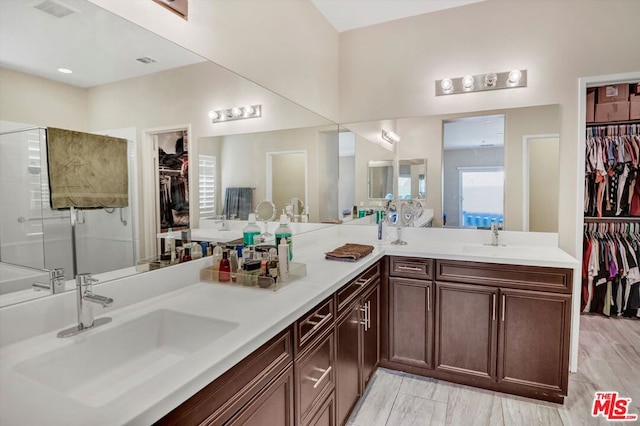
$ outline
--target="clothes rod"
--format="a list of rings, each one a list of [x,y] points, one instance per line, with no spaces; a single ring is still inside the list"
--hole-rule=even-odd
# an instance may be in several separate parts
[[[584,223],[640,223],[640,217],[584,217]]]

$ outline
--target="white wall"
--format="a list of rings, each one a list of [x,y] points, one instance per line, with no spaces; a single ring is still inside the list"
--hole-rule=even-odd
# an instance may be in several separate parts
[[[190,0],[189,5],[189,20],[184,20],[149,0],[89,0],[94,3],[121,16],[249,79],[335,121],[338,117],[338,34],[310,1],[271,0],[267,1],[209,0]]]
[[[340,34],[340,120],[344,122],[422,115],[432,115],[560,103],[561,118],[560,155],[561,170],[559,190],[560,196],[559,239],[561,248],[576,256],[582,255],[576,245],[576,220],[579,188],[575,186],[577,173],[583,166],[576,161],[578,135],[578,77],[636,71],[640,69],[640,55],[632,53],[638,51],[640,2],[625,0],[546,1],[529,0],[509,1],[487,1],[346,32]],[[442,78],[514,69],[528,69],[528,88],[435,97],[435,81]]]

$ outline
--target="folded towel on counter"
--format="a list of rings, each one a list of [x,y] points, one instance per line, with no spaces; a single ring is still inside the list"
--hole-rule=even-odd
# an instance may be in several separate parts
[[[333,260],[345,261],[354,262],[365,256],[369,254],[374,250],[374,246],[366,245],[349,243],[324,254],[326,259]]]
[[[54,128],[49,127],[47,131],[47,151],[51,209],[62,209],[72,207],[87,208],[124,207],[128,205],[128,165],[127,140],[124,139]]]

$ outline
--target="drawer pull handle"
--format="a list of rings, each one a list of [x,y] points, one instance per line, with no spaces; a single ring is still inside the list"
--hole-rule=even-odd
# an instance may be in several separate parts
[[[495,321],[496,319],[496,296],[494,293],[492,296],[492,320]]]
[[[330,315],[323,315],[315,313],[312,317],[307,320],[306,319],[306,323],[311,325],[313,326],[311,330],[308,332],[310,333],[314,332],[318,327],[324,323],[324,319],[328,317]],[[317,321],[312,321],[311,318],[318,318],[321,320]]]
[[[428,286],[427,289],[427,310],[429,313],[431,309],[430,308],[431,303],[430,298],[431,300],[430,292],[431,294],[430,288],[432,287]]]
[[[507,295],[503,294],[502,307],[502,322],[506,321],[505,320],[505,314],[506,300],[506,296]]]
[[[399,270],[406,270],[413,271],[422,272],[423,269],[421,267],[409,266],[408,266],[401,265],[396,268]]]
[[[319,371],[323,371],[322,375],[317,379],[311,378],[308,379],[316,383],[312,386],[315,390],[321,383],[330,373],[332,369],[332,366],[330,366],[325,370],[318,369]]]
[[[370,279],[360,278],[356,280],[356,284],[357,284],[362,287],[368,284],[371,280],[372,279],[368,278]]]

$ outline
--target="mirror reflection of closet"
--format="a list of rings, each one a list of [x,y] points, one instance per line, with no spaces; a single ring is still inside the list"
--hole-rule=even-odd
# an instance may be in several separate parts
[[[388,199],[392,199],[393,197],[394,172],[393,161],[389,160],[382,160],[378,161],[368,161],[368,198],[371,200]]]
[[[494,220],[502,228],[504,221],[504,161],[505,155],[504,146],[505,114],[498,114],[463,118],[445,121],[443,125],[443,192],[442,197],[443,221],[447,227],[488,228]]]
[[[170,229],[175,230],[189,229],[189,193],[188,164],[189,160],[188,151],[188,135],[186,130],[179,130],[156,133],[154,136],[158,150],[158,189],[157,208],[160,232],[166,232]]]

